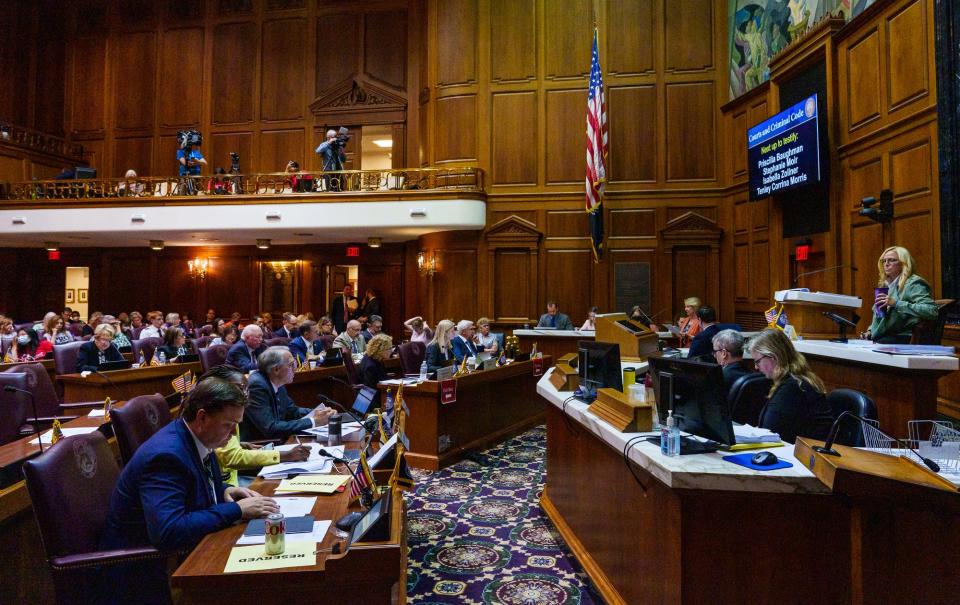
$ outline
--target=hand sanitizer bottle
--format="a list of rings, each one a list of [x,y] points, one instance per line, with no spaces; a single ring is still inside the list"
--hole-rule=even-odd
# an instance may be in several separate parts
[[[665,426],[661,426],[661,453],[666,456],[678,456],[680,447],[679,432],[675,419],[672,415],[672,410],[669,410]]]

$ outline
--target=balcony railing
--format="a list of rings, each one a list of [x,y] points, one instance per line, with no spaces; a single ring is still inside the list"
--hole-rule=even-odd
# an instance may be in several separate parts
[[[77,162],[83,162],[84,150],[82,145],[68,141],[60,137],[5,122],[0,120],[0,143],[7,144],[42,153],[69,158]]]
[[[243,196],[247,197],[317,195],[413,191],[462,192],[484,192],[483,169],[467,167],[463,168],[443,168],[331,171],[314,174],[305,172],[295,173],[230,174],[207,176],[160,177],[146,177],[111,179],[53,180],[0,183],[0,200],[23,201],[93,200],[129,197],[144,198],[192,198],[212,196]]]

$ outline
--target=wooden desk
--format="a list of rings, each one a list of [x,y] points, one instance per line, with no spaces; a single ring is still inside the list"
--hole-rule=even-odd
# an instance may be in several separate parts
[[[544,403],[536,394],[537,377],[533,377],[533,361],[525,361],[490,370],[476,372],[457,379],[457,401],[447,405],[440,404],[440,390],[438,381],[427,381],[416,386],[404,387],[404,398],[410,410],[406,425],[406,433],[410,440],[410,450],[405,453],[408,464],[414,467],[436,470],[457,461],[465,450],[479,449],[542,422],[544,418]],[[545,355],[544,369],[553,361]]]
[[[545,377],[537,387],[547,400],[547,483],[540,503],[608,604],[671,603],[849,603],[850,577],[846,564],[850,559],[849,524],[842,499],[830,496],[813,475],[795,461],[794,468],[760,473],[722,461],[720,454],[663,458],[655,445],[644,443],[630,450],[637,481],[625,465],[622,450],[628,436],[587,412],[584,404],[571,401],[563,412],[560,405],[570,393],[558,393]],[[792,446],[773,450],[782,459],[791,459]]]
[[[957,357],[895,356],[871,351],[869,346],[848,345],[815,340],[804,340],[795,342],[796,349],[804,354],[813,370],[824,382],[829,390],[840,388],[856,389],[867,395],[876,403],[881,430],[895,437],[905,437],[907,433],[907,421],[917,419],[935,419],[937,412],[938,379],[960,368]]]
[[[357,543],[345,555],[317,554],[317,565],[256,572],[227,574],[223,573],[230,551],[242,534],[245,522],[206,536],[171,577],[171,586],[182,593],[180,602],[194,604],[261,605],[265,603],[301,602],[318,603],[349,603],[379,605],[394,603],[405,604],[407,547],[404,503],[402,493],[395,491],[391,500],[391,538],[384,542]],[[329,496],[318,495],[312,514],[318,520],[339,518],[348,511],[349,490]],[[258,479],[250,488],[271,496],[279,482]],[[318,548],[329,548],[340,540],[329,532]]]
[[[295,403],[302,407],[313,407],[319,404],[318,393],[325,395],[349,409],[353,403],[357,393],[347,382],[347,374],[343,365],[336,366],[324,367],[295,373],[293,383],[286,385],[286,390]],[[384,364],[387,370],[399,372],[400,368],[400,358],[389,358]]]
[[[173,392],[171,380],[191,369],[196,376],[203,372],[199,362],[181,364],[169,364],[104,372],[103,375],[91,374],[84,378],[79,374],[69,374],[57,376],[57,381],[63,385],[65,403],[92,401],[102,401],[108,396],[115,400],[127,400],[136,396],[156,393],[169,394]]]
[[[568,353],[576,353],[578,349],[578,343],[584,340],[591,341],[595,340],[595,331],[582,332],[575,330],[542,330],[535,328],[529,329],[515,329],[512,334],[518,337],[520,350],[523,354],[530,352],[532,345],[536,342],[539,351],[554,360]]]

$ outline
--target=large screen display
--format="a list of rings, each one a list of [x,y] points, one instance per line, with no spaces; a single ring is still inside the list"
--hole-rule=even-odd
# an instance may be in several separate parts
[[[819,183],[821,176],[817,95],[813,95],[748,130],[748,155],[750,199],[755,200],[798,187]]]

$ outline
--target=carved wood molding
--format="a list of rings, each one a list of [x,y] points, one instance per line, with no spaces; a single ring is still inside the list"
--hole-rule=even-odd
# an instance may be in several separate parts
[[[488,228],[484,233],[484,237],[487,243],[491,248],[510,247],[537,248],[540,241],[543,237],[543,233],[537,229],[535,224],[516,215],[510,215]]]
[[[380,116],[387,116],[389,121],[402,121],[406,119],[407,102],[405,98],[375,85],[361,78],[349,78],[327,89],[310,104],[310,110],[320,122],[333,123],[348,122],[354,124],[363,123],[363,119],[358,120],[357,116],[374,113]]]
[[[705,247],[718,248],[724,231],[715,221],[696,212],[690,211],[673,219],[659,232],[666,252],[677,246],[688,247]]]

